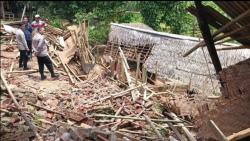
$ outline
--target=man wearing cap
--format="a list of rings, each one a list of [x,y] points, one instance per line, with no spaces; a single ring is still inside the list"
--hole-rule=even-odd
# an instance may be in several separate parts
[[[20,54],[19,58],[20,56],[19,61],[19,68],[22,68],[22,66],[24,70],[28,70],[29,68],[27,67],[28,57],[28,53],[29,49],[26,41],[24,33],[25,29],[25,24],[21,24],[23,25],[19,25],[19,27],[16,31],[16,37],[17,43],[19,50]]]
[[[32,27],[34,31],[35,34],[37,32],[37,28],[40,28],[45,27],[45,22],[40,19],[40,15],[36,14],[38,15],[35,15],[35,21],[32,22]]]

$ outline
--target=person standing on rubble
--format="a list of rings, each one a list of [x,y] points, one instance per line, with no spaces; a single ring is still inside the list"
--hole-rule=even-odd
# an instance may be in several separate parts
[[[38,28],[45,27],[45,22],[40,19],[40,15],[36,14],[38,15],[35,15],[35,21],[33,21],[31,25],[32,25],[33,31],[33,35],[36,33]]]
[[[22,66],[24,70],[28,70],[29,69],[27,65],[28,59],[28,53],[29,49],[26,41],[24,32],[25,30],[25,24],[21,24],[20,26],[19,24],[19,28],[16,31],[16,38],[20,54],[19,63],[19,68],[22,68]]]
[[[59,76],[59,75],[54,73],[54,71],[53,67],[52,62],[49,57],[48,54],[48,49],[47,44],[46,44],[44,35],[45,29],[44,27],[39,27],[37,32],[33,38],[32,42],[33,44],[35,54],[37,57],[38,62],[39,70],[41,76],[41,80],[45,80],[46,78],[46,76],[44,74],[44,65],[46,65],[46,66],[50,72],[52,78],[58,78]]]
[[[28,54],[28,58],[31,59],[32,57],[32,27],[30,23],[29,24],[29,20],[27,16],[26,15],[23,19],[23,23],[25,24],[25,32],[24,30],[25,37],[29,50]]]

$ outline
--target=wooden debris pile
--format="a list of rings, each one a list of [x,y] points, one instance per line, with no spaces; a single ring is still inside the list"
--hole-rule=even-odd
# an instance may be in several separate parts
[[[93,56],[90,50],[92,48],[89,46],[88,39],[88,22],[83,21],[85,22],[79,24],[79,27],[73,26],[65,31],[57,28],[55,28],[49,25],[46,34],[46,38],[49,42],[50,46],[50,57],[52,60],[53,64],[58,68],[60,63],[64,70],[66,72],[70,79],[71,83],[75,83],[75,81],[81,81],[85,80],[88,76],[87,75],[94,66],[95,61]]]

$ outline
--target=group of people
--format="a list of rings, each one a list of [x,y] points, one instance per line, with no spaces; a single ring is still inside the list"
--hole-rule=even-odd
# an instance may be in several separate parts
[[[24,17],[23,20],[22,24],[20,24],[18,29],[16,31],[16,38],[18,46],[20,53],[19,64],[19,68],[23,68],[24,70],[28,70],[30,69],[27,64],[30,59],[31,61],[32,56],[32,52],[34,52],[34,53],[37,58],[39,70],[39,72],[41,76],[41,80],[45,80],[47,78],[44,74],[44,66],[45,64],[51,74],[52,79],[53,78],[57,78],[60,76],[57,74],[55,74],[52,63],[48,55],[48,46],[45,39],[44,35],[45,31],[45,27],[48,25],[43,21],[42,21],[39,15],[35,15],[35,21],[33,21],[30,25],[28,17]]]

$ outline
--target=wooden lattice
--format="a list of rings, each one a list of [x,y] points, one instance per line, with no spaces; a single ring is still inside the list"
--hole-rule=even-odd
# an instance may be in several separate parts
[[[141,54],[140,62],[144,64],[147,58],[148,58],[151,53],[151,51],[153,47],[153,45],[151,44],[142,45],[138,45],[134,46],[122,43],[118,43],[112,42],[109,41],[105,50],[105,54],[110,54],[108,55],[112,56],[115,60],[119,54],[118,49],[119,45],[120,46],[124,53],[127,59],[131,61],[136,61],[137,56],[140,52]]]

